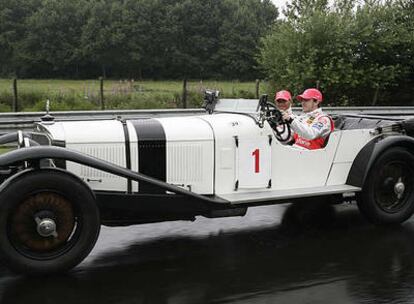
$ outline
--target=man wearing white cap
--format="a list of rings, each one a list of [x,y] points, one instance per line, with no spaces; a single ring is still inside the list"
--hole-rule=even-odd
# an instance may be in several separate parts
[[[302,103],[303,114],[299,116],[293,116],[286,112],[283,115],[283,119],[289,123],[291,128],[294,133],[295,146],[306,149],[320,149],[325,147],[328,138],[334,127],[332,119],[327,115],[323,113],[320,104],[323,99],[322,93],[317,89],[311,88],[306,90],[296,98]]]

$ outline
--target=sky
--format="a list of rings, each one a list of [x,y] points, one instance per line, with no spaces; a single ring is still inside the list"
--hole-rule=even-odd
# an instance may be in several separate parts
[[[285,2],[286,4],[287,0],[270,0],[280,9],[284,7],[285,7]]]
[[[283,17],[283,12],[282,12],[283,10],[286,6],[286,2],[291,2],[287,0],[271,0],[278,8],[279,12],[279,16],[282,17]]]

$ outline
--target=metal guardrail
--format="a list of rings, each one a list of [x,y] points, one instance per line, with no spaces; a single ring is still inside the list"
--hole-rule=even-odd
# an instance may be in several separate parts
[[[122,118],[124,119],[133,118],[158,117],[164,117],[182,115],[189,115],[200,114],[206,112],[202,109],[159,109],[155,110],[111,110],[89,111],[58,111],[49,113],[58,121],[87,120],[98,120]],[[15,113],[9,112],[7,113],[0,113],[0,133],[4,133],[8,131],[19,129],[29,129],[33,128],[36,122],[40,122],[42,117],[47,113],[43,112],[21,112]]]
[[[124,118],[124,119],[133,118],[156,117],[164,117],[182,115],[191,115],[205,113],[204,109],[158,109],[156,110],[115,110],[93,111],[61,111],[49,113],[58,121],[83,120],[92,120]],[[383,116],[399,118],[406,118],[414,116],[414,107],[323,107],[325,113],[332,114],[351,114],[375,116]],[[10,112],[8,113],[0,113],[0,133],[4,133],[8,131],[19,129],[28,129],[33,128],[35,122],[39,122],[41,118],[46,112],[18,112],[16,113]],[[301,111],[301,108],[295,106],[294,111]]]
[[[353,114],[366,115],[389,116],[393,116],[397,117],[402,116],[414,116],[414,107],[408,106],[400,106],[396,107],[384,106],[377,107],[324,107],[324,112],[331,114]]]

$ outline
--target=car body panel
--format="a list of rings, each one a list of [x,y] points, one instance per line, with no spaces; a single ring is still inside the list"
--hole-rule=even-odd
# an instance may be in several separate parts
[[[125,147],[125,140],[123,128],[121,122],[117,120],[108,120],[104,121],[80,121],[58,122],[54,124],[46,124],[45,126],[54,140],[64,141],[66,148],[78,151],[95,157],[124,167],[126,166]],[[124,178],[72,162],[67,162],[66,169],[80,177],[94,190],[121,191],[126,191],[127,184],[127,180]]]
[[[166,158],[167,182],[201,194],[214,194],[214,182],[213,178],[214,172],[214,137],[210,125],[203,120],[197,117],[173,117],[169,118],[157,118],[163,127],[166,135]]]
[[[305,195],[313,188],[315,194],[325,188],[326,193],[339,192],[360,191],[359,187],[349,188],[346,182],[354,160],[358,153],[373,137],[372,128],[345,130],[335,130],[330,136],[326,147],[316,150],[307,150],[279,143],[269,123],[259,124],[254,113],[243,112],[239,113],[217,113],[193,116],[127,120],[123,122],[118,120],[108,120],[81,122],[59,122],[43,124],[53,139],[65,141],[66,147],[124,167],[128,164],[131,170],[152,176],[152,171],[144,172],[140,165],[164,166],[165,175],[160,180],[198,194],[229,198],[224,200],[237,204],[237,196],[242,201],[249,201],[249,195],[257,198],[259,191],[266,198],[284,199],[296,192]],[[133,181],[78,164],[68,162],[67,169],[84,179],[93,190],[139,193],[143,191],[137,181]],[[165,150],[158,159],[142,152],[142,140],[140,133],[144,129],[151,130],[151,126],[157,126],[159,139],[153,138],[162,141]],[[151,133],[144,140],[149,140],[147,146],[151,146]],[[253,106],[247,107],[243,101],[242,107],[251,110]]]
[[[271,128],[267,125],[261,129],[252,117],[245,115],[220,113],[222,114],[218,114],[201,116],[201,118],[208,122],[214,132],[215,142],[215,151],[216,157],[215,166],[216,170],[215,175],[215,194],[220,195],[224,193],[231,193],[235,191],[252,191],[256,189],[260,189],[267,190],[271,177],[271,144],[269,144],[270,139],[275,140]],[[259,170],[255,170],[255,156],[251,154],[260,147],[261,155],[258,159]]]

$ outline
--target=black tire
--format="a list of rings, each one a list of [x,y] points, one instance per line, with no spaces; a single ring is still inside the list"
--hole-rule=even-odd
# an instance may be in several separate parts
[[[361,193],[358,197],[358,206],[362,214],[372,223],[382,225],[389,225],[402,223],[412,215],[414,210],[414,156],[407,149],[400,147],[395,147],[387,150],[381,155],[377,159],[370,170]]]
[[[3,185],[0,194],[0,244],[0,251],[4,258],[8,267],[15,272],[33,275],[54,273],[66,271],[76,266],[86,257],[95,245],[100,229],[100,220],[99,213],[94,196],[91,191],[82,181],[68,173],[57,170],[50,169],[26,172]],[[51,219],[55,225],[44,226],[51,223]],[[50,228],[56,226],[54,230]]]

